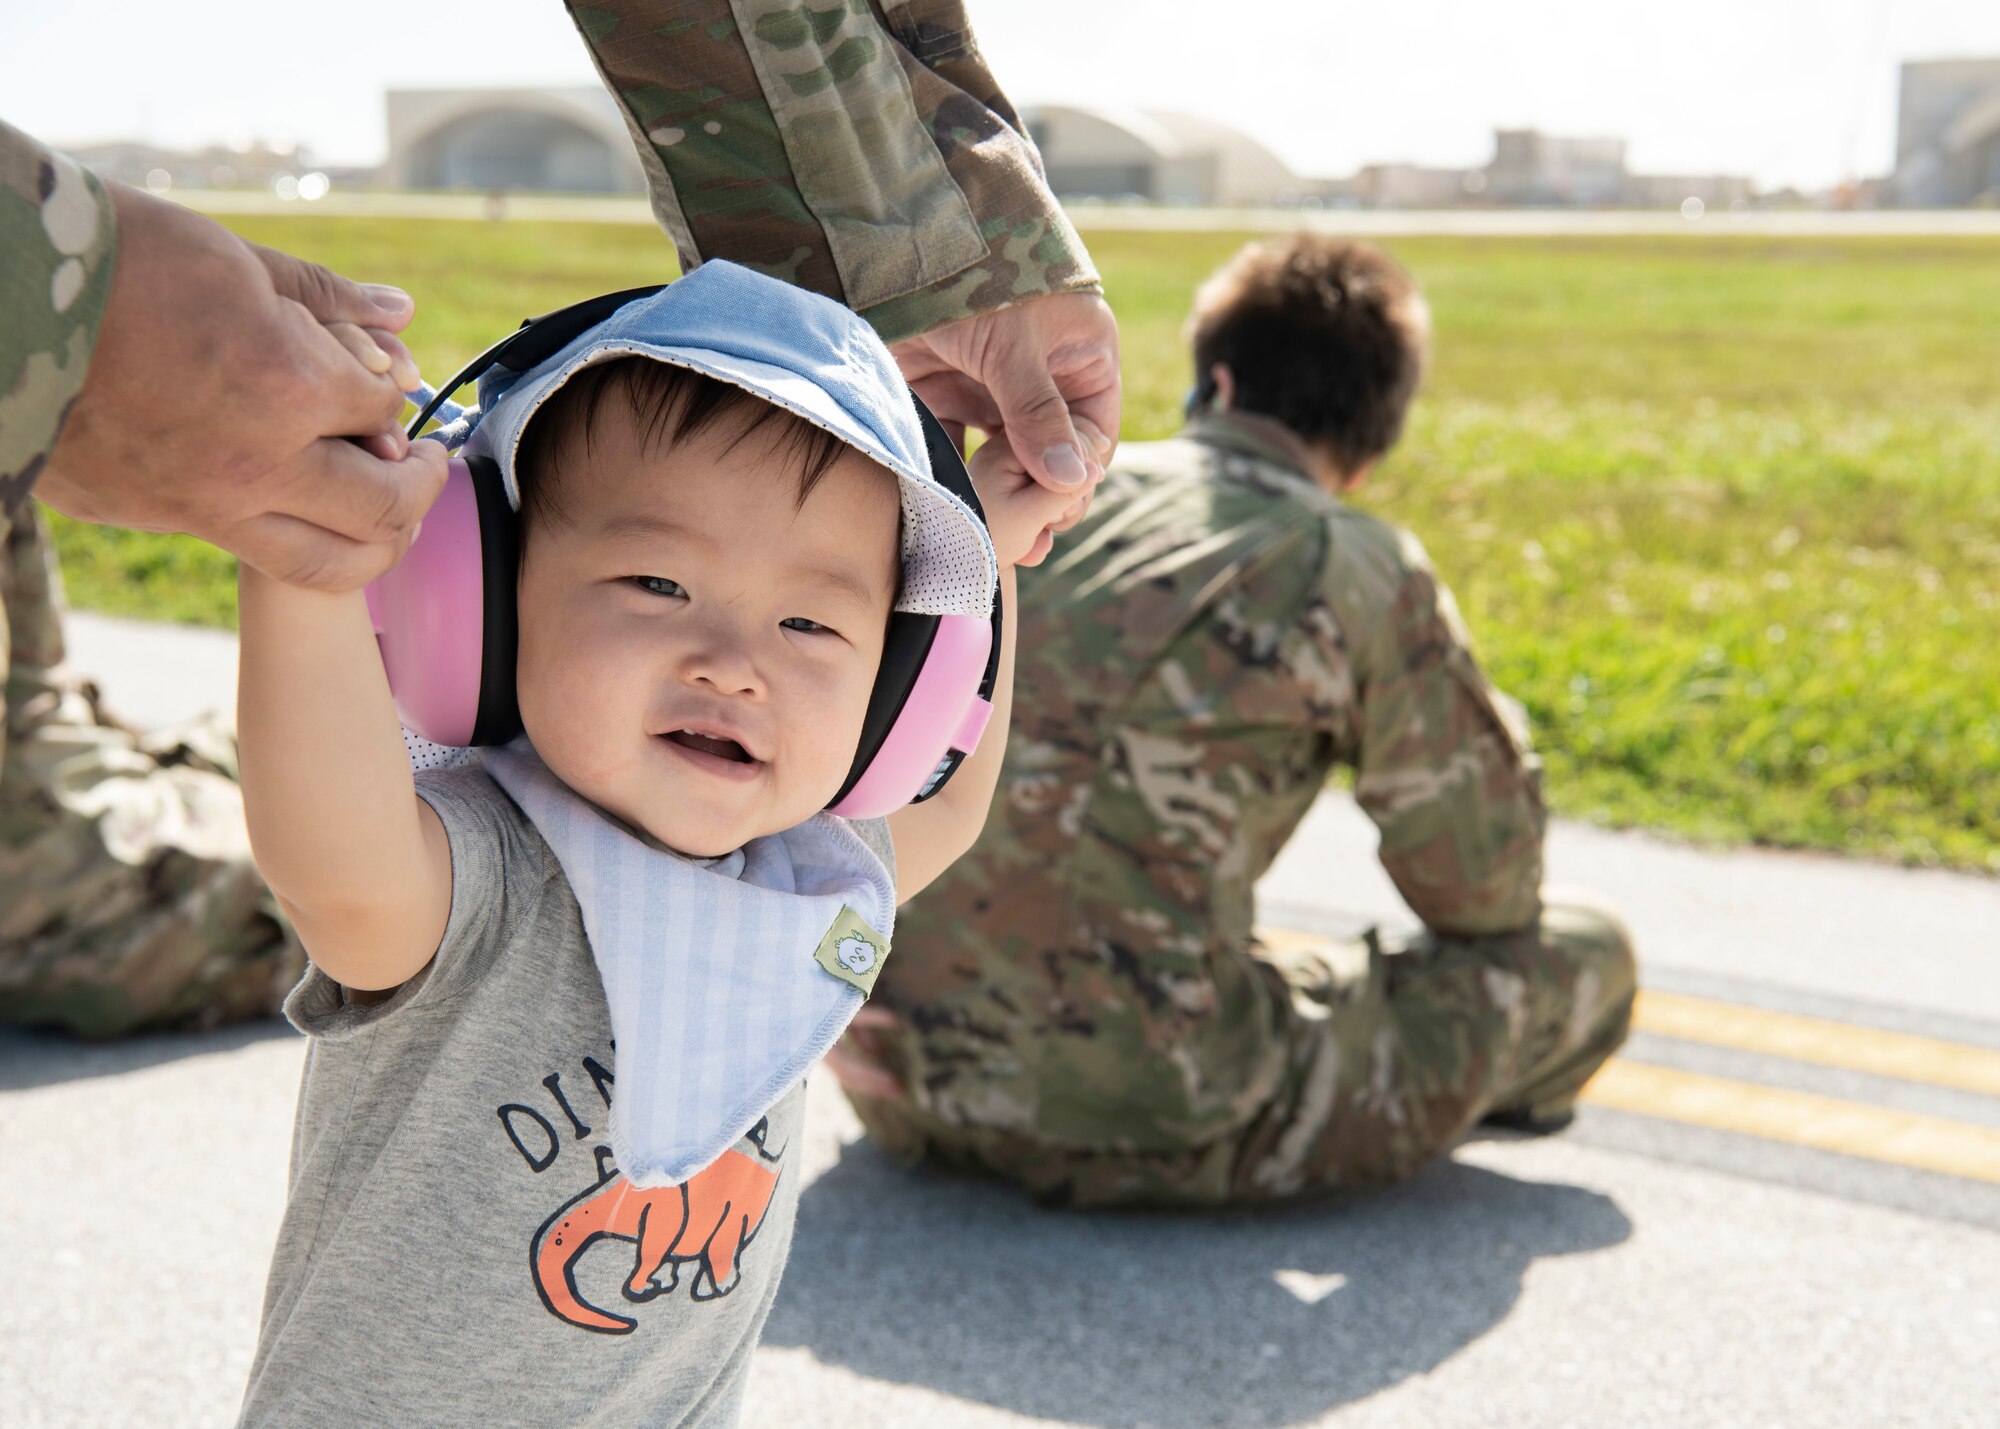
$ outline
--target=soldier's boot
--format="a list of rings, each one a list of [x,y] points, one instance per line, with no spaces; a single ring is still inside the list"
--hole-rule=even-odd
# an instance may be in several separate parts
[[[1551,903],[1544,912],[1542,939],[1566,974],[1533,995],[1542,1024],[1557,1035],[1534,1051],[1517,1080],[1500,1092],[1482,1120],[1490,1124],[1540,1135],[1561,1130],[1573,1119],[1576,1100],[1588,1081],[1628,1038],[1637,987],[1636,964],[1628,931],[1609,913],[1581,903]]]

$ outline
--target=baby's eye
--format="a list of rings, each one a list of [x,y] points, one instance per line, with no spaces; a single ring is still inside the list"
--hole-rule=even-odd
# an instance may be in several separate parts
[[[829,627],[804,617],[790,617],[780,622],[782,628],[807,633],[836,633]]]
[[[678,583],[668,578],[649,576],[636,576],[631,578],[634,584],[651,594],[667,597],[683,597],[686,593]]]

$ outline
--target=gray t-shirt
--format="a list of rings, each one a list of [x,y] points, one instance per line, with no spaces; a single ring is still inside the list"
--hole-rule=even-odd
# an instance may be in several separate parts
[[[421,772],[416,783],[450,835],[453,889],[448,926],[432,964],[386,1001],[360,1006],[314,968],[288,999],[286,1014],[312,1038],[296,1121],[289,1200],[277,1242],[242,1420],[245,1425],[726,1425],[734,1422],[754,1350],[787,1258],[798,1197],[805,1089],[795,1086],[739,1144],[684,1187],[638,1191],[616,1173],[607,1136],[615,1067],[608,1010],[574,896],[553,855],[527,818],[480,769]],[[887,858],[885,825],[856,827]]]

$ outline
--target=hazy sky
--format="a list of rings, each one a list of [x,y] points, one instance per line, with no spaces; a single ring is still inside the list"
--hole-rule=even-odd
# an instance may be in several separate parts
[[[1262,140],[1305,175],[1343,174],[1376,159],[1474,165],[1488,158],[1495,125],[1628,138],[1632,167],[1649,172],[1747,172],[1764,185],[1814,186],[1885,171],[1893,162],[1897,66],[1904,59],[2000,54],[2000,5],[1990,0],[1384,0],[1366,5],[1312,0],[973,0],[971,10],[994,68],[1015,100],[1185,109],[1229,121]],[[414,0],[342,0],[326,7],[285,0],[94,0],[88,4],[9,4],[0,9],[0,117],[58,143],[137,136],[173,146],[253,136],[302,141],[321,162],[376,162],[384,150],[382,90],[391,86],[594,83],[594,74],[558,0],[484,0],[446,5]],[[1217,16],[1245,17],[1230,29]]]

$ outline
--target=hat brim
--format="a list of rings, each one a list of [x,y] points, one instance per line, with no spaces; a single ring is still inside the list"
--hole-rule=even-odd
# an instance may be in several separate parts
[[[919,614],[990,616],[995,558],[986,524],[966,503],[924,471],[897,457],[822,386],[796,372],[741,355],[697,347],[650,343],[623,335],[589,342],[509,387],[480,419],[473,441],[499,465],[510,505],[519,510],[521,498],[515,463],[520,441],[536,411],[568,381],[586,367],[626,357],[640,357],[687,369],[742,389],[829,433],[897,476],[902,514],[902,588],[895,609]]]

